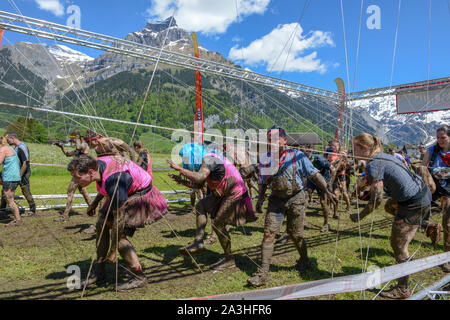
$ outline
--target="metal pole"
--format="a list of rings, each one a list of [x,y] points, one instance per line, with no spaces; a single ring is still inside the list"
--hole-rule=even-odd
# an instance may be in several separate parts
[[[422,300],[427,297],[429,297],[430,290],[431,291],[435,291],[440,288],[444,286],[448,283],[450,282],[450,274],[449,274],[442,279],[430,286],[421,291],[407,299],[408,300]]]

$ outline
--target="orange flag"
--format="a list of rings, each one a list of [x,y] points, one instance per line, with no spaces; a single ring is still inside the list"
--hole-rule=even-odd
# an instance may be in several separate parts
[[[0,29],[0,48],[1,46],[2,40],[4,32],[4,29]]]
[[[203,132],[204,132],[203,121],[202,97],[201,88],[201,76],[200,71],[196,70],[195,73],[196,97],[195,119],[194,136],[194,142],[201,143],[204,141]],[[191,35],[193,40],[194,52],[195,57],[199,59],[199,51],[197,39],[194,31]]]

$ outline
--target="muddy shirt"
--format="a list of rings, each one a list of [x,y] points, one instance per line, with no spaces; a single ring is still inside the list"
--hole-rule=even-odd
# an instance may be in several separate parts
[[[421,191],[421,178],[410,171],[401,160],[391,155],[383,153],[379,153],[374,156],[367,166],[366,171],[368,180],[371,185],[375,181],[383,180],[383,183],[385,192],[394,199],[400,202],[412,199],[415,196]]]
[[[124,156],[126,152],[132,161],[135,162],[135,157],[134,152],[126,143],[119,139],[115,138],[102,138],[98,140],[98,144],[95,150],[98,156],[99,157],[109,155],[119,155]]]
[[[77,140],[75,153],[74,156],[74,157],[78,157],[82,155],[88,154],[89,152],[89,147],[87,143],[83,140],[81,143],[79,140]]]
[[[311,177],[319,172],[304,153],[295,149],[287,149],[281,154],[279,161],[276,161],[270,152],[267,153],[261,157],[260,172],[260,176],[258,180],[258,184],[267,184],[270,177],[287,177],[292,183],[293,177],[293,164],[295,161],[296,172],[295,176],[297,184],[300,188],[300,190],[304,189],[303,177],[307,178]]]

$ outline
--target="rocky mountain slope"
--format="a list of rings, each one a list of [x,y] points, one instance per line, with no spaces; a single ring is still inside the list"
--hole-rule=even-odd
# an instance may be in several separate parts
[[[450,123],[450,111],[441,111],[426,113],[404,114],[397,114],[396,107],[396,101],[395,96],[389,96],[385,97],[379,97],[358,101],[351,105],[355,112],[367,115],[367,119],[372,119],[382,125],[377,133],[386,141],[389,141],[397,145],[402,145],[410,143],[421,143],[428,145],[435,142],[436,138],[436,131],[441,125]]]

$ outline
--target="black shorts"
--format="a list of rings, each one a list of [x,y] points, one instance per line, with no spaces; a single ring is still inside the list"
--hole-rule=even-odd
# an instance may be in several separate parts
[[[334,191],[338,189],[340,189],[339,184],[339,182],[343,182],[347,179],[345,179],[345,175],[339,175],[337,176],[336,176],[334,181],[333,184],[332,188],[333,190]]]
[[[428,221],[430,217],[431,205],[431,199],[432,197],[428,185],[419,192],[419,196],[416,196],[414,201],[400,202],[398,204],[398,212],[394,219],[396,221],[403,220],[407,223],[413,225],[421,225],[422,221]]]
[[[17,187],[18,187],[20,182],[18,181],[13,182],[7,181],[3,181],[3,191],[15,191]]]
[[[436,190],[434,194],[433,195],[433,200],[435,200],[439,198],[440,197],[450,197],[450,182],[448,182],[446,186],[442,186],[437,178],[432,175],[433,181],[434,181],[436,186]]]

